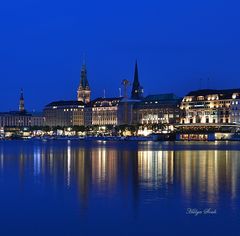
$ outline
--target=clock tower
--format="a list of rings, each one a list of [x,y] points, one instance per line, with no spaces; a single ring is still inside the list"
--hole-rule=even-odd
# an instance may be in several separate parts
[[[88,103],[90,102],[90,98],[91,92],[89,84],[87,78],[87,72],[85,62],[82,66],[80,78],[80,84],[78,88],[77,95],[77,100],[80,101],[85,102],[83,103]]]

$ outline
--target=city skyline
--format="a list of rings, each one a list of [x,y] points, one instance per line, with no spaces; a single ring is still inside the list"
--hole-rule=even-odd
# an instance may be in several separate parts
[[[12,0],[0,2],[0,79],[1,83],[0,102],[0,235],[14,236],[18,235],[31,236],[101,235],[112,236],[184,235],[189,236],[236,235],[240,228],[240,103],[240,1],[218,0],[164,0],[153,0],[149,1],[129,0],[114,1],[110,0],[65,0]]]
[[[1,32],[0,47],[1,54],[0,59],[1,82],[4,88],[0,95],[0,109],[3,111],[16,109],[20,88],[24,88],[26,100],[26,107],[30,110],[41,110],[45,104],[60,98],[66,100],[75,98],[75,92],[79,82],[79,75],[84,51],[86,55],[86,61],[89,74],[89,79],[94,97],[102,96],[104,88],[108,97],[117,95],[120,84],[123,79],[132,80],[134,63],[137,58],[139,65],[139,76],[146,94],[173,92],[181,97],[188,92],[200,88],[200,79],[202,79],[202,87],[210,87],[214,89],[225,89],[235,87],[240,87],[240,76],[239,63],[240,47],[239,42],[240,34],[238,25],[239,19],[238,9],[239,3],[224,5],[225,1],[202,1],[196,4],[189,0],[179,3],[178,1],[164,2],[155,1],[140,3],[135,1],[107,2],[90,1],[86,2],[72,1],[66,6],[62,3],[53,1],[49,2],[44,1],[31,3],[27,1],[11,3],[5,1],[1,8],[0,18],[3,23],[0,27]]]
[[[103,91],[103,92],[102,96],[96,97],[93,96],[91,99],[91,94],[90,96],[92,90],[89,82],[87,76],[88,72],[86,64],[85,59],[84,59],[80,72],[79,84],[77,88],[76,97],[70,100],[74,101],[80,101],[86,104],[93,100],[100,98],[105,98],[110,96],[106,96],[106,87]],[[132,81],[128,80],[124,80],[129,84],[126,86],[123,85],[123,79],[121,82],[118,89],[118,95],[114,96],[112,96],[118,98],[126,96],[127,98],[134,99],[142,99],[144,94],[144,89],[139,80],[138,71],[138,63],[136,59],[135,63],[133,80]],[[24,89],[22,87],[20,90],[20,97],[18,103],[18,109],[9,110],[9,111],[30,112],[36,112],[36,109],[30,110],[25,109]],[[65,99],[59,98],[58,101],[67,101],[71,99]],[[41,110],[47,105],[46,103],[43,108]],[[124,91],[126,89],[126,95]],[[86,92],[87,92],[87,99],[86,96]]]
[[[109,97],[106,93],[107,90],[108,92],[108,88],[104,88],[101,95],[99,91],[97,93],[95,88],[91,84],[91,80],[90,83],[89,82],[87,77],[87,84],[88,82],[90,85],[91,89],[91,100],[98,99],[96,98],[113,97],[121,97],[122,94],[123,96],[124,90],[124,86],[122,85],[122,81],[119,81],[119,86],[114,93],[109,93],[110,95]],[[133,95],[134,85],[136,78],[136,73],[137,75],[137,81],[139,78],[139,73],[138,64],[139,64],[137,60],[135,60],[135,63],[133,69],[133,73],[132,78],[128,80],[129,82],[129,86],[127,86],[127,95],[130,99]],[[199,78],[198,85],[199,83],[199,87],[188,91],[187,90],[185,94],[177,95],[182,98],[189,92],[204,89],[216,89],[216,86],[211,86],[211,79],[209,78],[205,78],[205,81],[203,78]],[[140,87],[138,88],[144,90],[140,93],[143,93],[143,97],[150,95],[161,94],[173,93],[175,87],[173,85],[172,90],[171,90],[159,93],[160,92],[146,94],[145,91],[145,87],[141,85],[143,84],[141,80],[139,80],[140,84],[137,85]],[[78,100],[78,95],[79,83],[76,89],[76,93],[65,99],[62,97],[56,97],[55,101],[59,101]],[[86,64],[85,59],[84,59],[79,71],[79,82],[81,85],[82,71],[84,67],[88,74],[88,69]],[[16,103],[16,101],[15,100],[15,104],[11,104],[12,109],[6,110],[2,110],[0,107],[0,112],[7,111],[15,111],[19,110],[19,98]],[[30,112],[42,111],[43,109],[47,104],[44,104],[43,107],[39,107],[38,109],[33,108],[31,109],[25,109]],[[25,90],[21,87],[18,91],[18,98],[20,92],[20,101],[24,92],[24,98],[25,96]],[[229,87],[225,88],[222,89],[229,89]],[[99,97],[95,95],[100,94]],[[49,100],[49,102],[47,103],[53,102]],[[96,91],[94,92],[92,94],[92,91]],[[141,74],[140,77],[141,79]],[[28,105],[28,100],[27,103]]]

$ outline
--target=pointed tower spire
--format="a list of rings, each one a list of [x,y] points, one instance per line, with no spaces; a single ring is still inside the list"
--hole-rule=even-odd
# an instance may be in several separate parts
[[[19,112],[24,112],[25,111],[24,102],[23,90],[22,88],[20,92],[19,107]]]
[[[89,89],[89,84],[87,79],[87,75],[86,64],[83,64],[82,67],[81,72],[80,87],[82,87],[82,89]]]
[[[91,92],[88,80],[87,79],[87,73],[85,61],[85,57],[82,66],[80,77],[80,82],[79,87],[77,93],[77,97],[78,101],[81,101],[85,103],[89,103],[90,101],[90,94]]]
[[[138,74],[138,68],[137,59],[135,65],[134,79],[132,87],[131,98],[134,99],[141,99],[143,94],[143,88],[140,86]]]

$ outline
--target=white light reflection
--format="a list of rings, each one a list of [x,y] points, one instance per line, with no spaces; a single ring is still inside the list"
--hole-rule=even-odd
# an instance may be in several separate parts
[[[68,141],[67,154],[67,186],[70,187],[71,181],[71,146],[69,142]]]
[[[33,155],[34,161],[34,175],[37,176],[40,174],[41,158],[41,154],[40,147],[36,147],[35,146]]]
[[[4,164],[4,156],[3,151],[1,148],[0,162],[0,166],[1,170],[3,170]]]
[[[163,184],[172,183],[173,179],[173,159],[174,155],[173,151],[139,151],[138,154],[138,169],[139,175],[141,182],[142,185],[148,188],[158,188]]]

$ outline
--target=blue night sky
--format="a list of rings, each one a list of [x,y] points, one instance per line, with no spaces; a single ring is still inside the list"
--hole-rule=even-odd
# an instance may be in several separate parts
[[[136,59],[138,60],[140,81],[144,88],[146,94],[173,92],[182,97],[188,91],[203,88],[225,88],[240,87],[240,16],[239,11],[240,3],[228,0],[199,0],[131,1],[127,0],[115,1],[80,0],[76,1],[18,0],[1,1],[0,12],[0,74],[1,78],[0,111],[17,109],[20,89],[24,89],[26,108],[40,110],[48,103],[54,100],[60,100],[75,99],[83,56],[86,52],[86,58],[89,82],[92,90],[92,98],[102,96],[105,87],[107,96],[117,96],[122,79],[133,80],[134,64]]]

